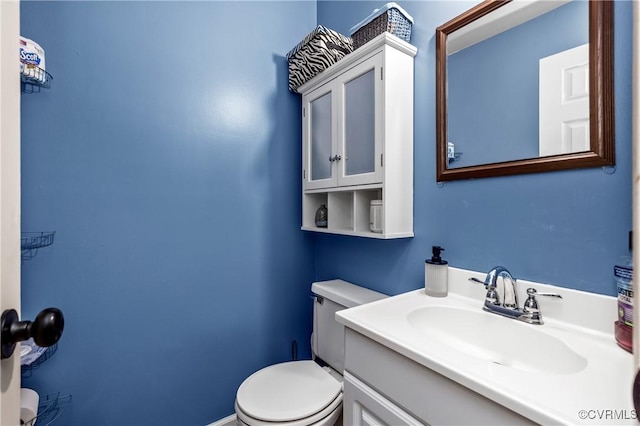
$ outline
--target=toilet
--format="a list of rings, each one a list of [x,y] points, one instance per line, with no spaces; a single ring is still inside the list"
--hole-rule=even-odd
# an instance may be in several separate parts
[[[342,409],[342,376],[344,365],[344,326],[335,320],[335,313],[340,310],[386,298],[386,295],[340,280],[333,280],[313,283],[311,289],[314,296],[312,348],[314,360],[302,360],[281,363],[266,367],[252,374],[239,387],[236,395],[235,408],[238,426],[332,426],[341,421]]]

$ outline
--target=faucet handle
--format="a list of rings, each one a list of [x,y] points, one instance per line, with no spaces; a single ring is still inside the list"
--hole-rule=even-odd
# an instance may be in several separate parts
[[[561,299],[564,298],[559,294],[555,293],[551,293],[537,292],[537,290],[533,288],[528,288],[527,291],[527,295],[535,300],[535,296],[542,296],[553,297]]]
[[[473,282],[475,282],[484,285],[487,291],[485,298],[485,304],[496,305],[500,305],[500,299],[497,291],[495,286],[491,286],[484,281],[478,279],[474,277],[468,279]]]
[[[555,293],[541,293],[537,292],[534,288],[528,288],[527,291],[528,298],[525,302],[523,306],[523,313],[529,314],[534,323],[542,324],[539,306],[535,297],[538,296],[542,296],[553,297],[562,299],[562,295]]]

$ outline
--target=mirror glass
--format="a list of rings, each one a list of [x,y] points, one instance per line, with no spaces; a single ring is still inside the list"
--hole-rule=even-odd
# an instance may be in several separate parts
[[[612,15],[608,2],[575,0],[535,1],[486,1],[436,29],[437,66],[437,168],[439,181],[446,180],[537,172],[580,167],[593,167],[613,164],[612,37]]]

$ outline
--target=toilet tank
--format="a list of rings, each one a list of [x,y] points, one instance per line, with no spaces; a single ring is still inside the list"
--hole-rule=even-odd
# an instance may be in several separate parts
[[[335,320],[335,313],[340,310],[361,305],[388,297],[387,295],[352,284],[342,280],[333,280],[313,283],[311,289],[313,294],[317,296],[314,303],[313,328],[314,329],[312,342],[314,355],[318,357],[342,374],[344,367],[344,326]]]

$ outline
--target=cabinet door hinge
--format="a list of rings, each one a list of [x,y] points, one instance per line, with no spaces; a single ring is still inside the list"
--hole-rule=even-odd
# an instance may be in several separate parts
[[[380,155],[381,159],[381,167],[384,167],[383,160],[383,155],[385,154],[382,154]]]
[[[381,67],[380,72],[381,70],[380,75],[381,80],[382,80],[384,79],[383,74],[383,67]]]
[[[303,117],[306,117],[306,108],[303,107]]]
[[[303,169],[303,179],[306,179],[306,171],[307,170]]]

